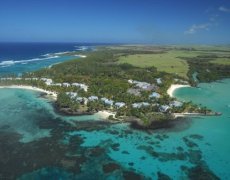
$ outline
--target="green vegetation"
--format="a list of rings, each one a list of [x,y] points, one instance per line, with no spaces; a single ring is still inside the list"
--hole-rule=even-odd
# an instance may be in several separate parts
[[[134,66],[144,68],[148,67],[152,67],[152,66],[156,67],[158,71],[159,71],[176,74],[179,76],[186,78],[187,78],[187,74],[189,69],[187,62],[179,58],[176,58],[181,55],[182,55],[186,57],[189,57],[193,55],[193,53],[191,54],[187,54],[180,51],[170,51],[166,52],[157,54],[141,54],[137,55],[121,56],[119,60],[119,63],[128,63],[133,65]]]
[[[188,63],[190,68],[189,69],[188,75],[190,79],[190,83],[192,84],[194,83],[193,78],[193,74],[196,73],[197,73],[197,78],[199,82],[210,82],[218,80],[225,78],[229,78],[230,76],[230,64],[223,63],[222,60],[224,60],[215,54],[210,54],[212,55],[208,55],[198,56],[194,58],[184,58]]]
[[[228,58],[219,58],[215,60],[211,61],[211,63],[219,64],[226,65],[230,65],[230,57]]]
[[[149,124],[151,120],[164,120],[170,117],[170,113],[192,112],[207,113],[211,111],[204,107],[202,108],[191,103],[185,103],[179,107],[170,107],[170,109],[162,113],[161,108],[162,105],[169,105],[175,99],[168,96],[166,92],[172,83],[186,83],[188,80],[192,85],[196,85],[193,75],[197,74],[196,78],[201,82],[208,82],[226,77],[230,77],[230,65],[224,64],[221,60],[225,60],[229,59],[230,53],[227,48],[216,47],[189,47],[167,46],[163,47],[151,46],[113,46],[111,47],[99,47],[97,51],[87,53],[87,58],[70,61],[55,65],[51,68],[47,68],[31,73],[24,74],[22,80],[0,81],[1,85],[20,84],[31,85],[59,93],[57,102],[56,103],[59,108],[69,109],[74,112],[96,112],[100,110],[110,110],[117,111],[116,118],[128,116],[141,119],[145,125]],[[51,86],[47,85],[40,80],[26,80],[23,78],[45,78],[51,78],[55,83],[82,83],[88,85],[88,90],[85,91],[77,87]],[[91,96],[97,96],[99,100],[84,102],[79,102],[69,97],[65,92],[74,92],[79,97],[87,98]],[[135,84],[129,83],[128,80],[133,80],[143,82],[150,84],[153,88],[148,90],[144,90],[135,86]],[[102,98],[106,98],[115,102],[124,102],[126,106],[119,108],[109,105],[100,100]],[[139,103],[144,101],[148,106],[136,108],[132,107],[134,103]],[[154,92],[160,94],[160,98],[148,98]],[[163,83],[158,84],[157,80],[159,77]],[[135,91],[139,92],[135,95],[129,92]]]

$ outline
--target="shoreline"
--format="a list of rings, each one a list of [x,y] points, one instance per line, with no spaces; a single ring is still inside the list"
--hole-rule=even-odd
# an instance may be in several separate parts
[[[57,100],[57,93],[52,91],[48,91],[43,89],[31,86],[19,85],[12,85],[8,86],[0,86],[0,89],[20,89],[29,90],[36,91],[44,93],[48,94],[47,95],[52,97],[52,99]]]
[[[11,85],[7,86],[0,86],[0,89],[17,89],[30,90],[39,92],[44,93],[45,93],[49,96],[51,96],[53,100],[57,100],[57,93],[55,92],[49,91],[39,88],[31,86],[21,85]],[[108,119],[108,117],[112,115],[114,118],[116,114],[115,112],[111,112],[106,110],[101,110],[103,111],[99,111],[93,114],[94,115],[95,115],[103,119]]]
[[[111,112],[106,110],[101,110],[103,111],[98,111],[98,112],[93,115],[95,115],[99,117],[104,119],[108,119],[110,115],[111,116],[115,117],[116,113],[115,112]]]
[[[167,93],[170,97],[174,97],[173,94],[175,91],[176,90],[180,88],[191,87],[190,85],[175,84],[172,84],[167,91]]]

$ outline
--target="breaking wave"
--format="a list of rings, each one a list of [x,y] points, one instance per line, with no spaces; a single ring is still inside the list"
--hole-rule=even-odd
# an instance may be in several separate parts
[[[0,66],[3,67],[7,67],[17,64],[26,64],[30,62],[41,61],[51,59],[58,58],[60,57],[56,55],[54,56],[49,56],[47,55],[46,57],[42,58],[35,58],[27,60],[16,60],[18,61],[9,60],[0,62]]]
[[[60,55],[64,55],[75,51],[64,51],[64,52],[50,53],[42,55],[44,57],[51,57]]]
[[[86,46],[82,46],[78,47],[80,46],[75,46],[76,50],[81,51],[86,51],[90,48]]]

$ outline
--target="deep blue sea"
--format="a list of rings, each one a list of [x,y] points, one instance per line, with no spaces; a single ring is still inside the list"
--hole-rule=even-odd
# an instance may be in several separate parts
[[[24,72],[34,71],[44,67],[47,67],[53,64],[61,62],[72,59],[76,59],[78,57],[68,56],[62,56],[63,53],[67,52],[78,51],[80,55],[84,51],[92,50],[96,44],[91,44],[71,43],[0,43],[0,75],[5,75],[11,73],[15,73],[13,74],[19,75]]]
[[[169,129],[164,129],[156,131],[140,131],[132,129],[128,124],[110,124],[100,120],[102,118],[96,115],[86,116],[64,116],[56,113],[51,100],[46,99],[38,92],[19,89],[0,89],[0,179],[18,179],[22,180],[33,179],[38,180],[42,179],[49,180],[81,179],[85,180],[98,179],[128,179],[132,180],[139,179],[173,179],[177,180],[198,179],[210,180],[217,179],[221,179],[228,180],[230,176],[230,145],[229,141],[230,137],[230,97],[229,93],[230,85],[230,79],[226,79],[218,82],[199,84],[199,88],[182,88],[177,90],[174,94],[176,97],[184,101],[191,101],[208,107],[216,111],[222,112],[223,116],[191,118],[177,122]],[[22,51],[25,55],[21,54],[16,50],[17,54],[4,52],[4,57],[2,61],[6,61],[8,58],[14,61],[25,59],[38,58],[47,53],[54,53],[74,50],[76,45],[72,44],[65,45],[61,44],[57,49],[50,47],[50,51],[42,46],[36,53],[29,52],[30,55],[26,56],[26,50]],[[41,60],[41,67],[46,66],[46,60]],[[30,62],[24,65],[25,70],[31,66]],[[79,52],[85,49],[85,45],[81,45]],[[15,64],[9,66],[11,72]],[[1,71],[5,67],[0,67]]]

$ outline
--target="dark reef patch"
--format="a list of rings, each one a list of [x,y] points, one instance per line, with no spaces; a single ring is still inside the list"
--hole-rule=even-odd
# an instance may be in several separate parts
[[[126,180],[139,180],[146,179],[144,177],[139,174],[136,173],[131,171],[124,171],[123,174],[123,178]]]
[[[130,127],[134,129],[143,130],[147,132],[149,130],[151,134],[152,129],[153,130],[161,132],[179,132],[188,129],[191,125],[192,120],[189,118],[178,118],[176,119],[165,120],[157,121],[153,121],[150,125],[146,126],[143,126],[143,123],[141,123],[135,120],[130,121]]]
[[[52,119],[47,118],[36,121],[40,128],[47,129],[51,129],[51,136],[27,143],[21,143],[19,140],[21,139],[21,135],[12,132],[0,131],[0,179],[27,179],[33,177],[40,179],[60,178],[67,179],[89,179],[93,177],[97,179],[102,178],[106,179],[107,175],[103,171],[111,172],[114,171],[114,175],[122,180],[123,172],[128,170],[122,167],[114,161],[107,155],[107,151],[111,148],[118,152],[120,144],[109,141],[105,141],[95,147],[84,147],[80,146],[84,143],[84,138],[75,134],[71,135],[71,132],[84,130],[89,131],[97,131],[104,130],[112,124],[101,121],[94,122],[92,121],[76,122],[76,127],[58,118]],[[128,176],[132,175],[133,170],[129,170]],[[64,139],[65,143],[62,143]],[[104,168],[101,166],[104,164]]]
[[[188,138],[187,137],[183,137],[183,140],[186,145],[190,148],[196,148],[199,146],[197,144],[192,141]]]
[[[163,173],[158,171],[157,173],[158,179],[159,180],[172,180],[169,176]]]
[[[177,151],[181,152],[185,150],[183,148],[179,146],[180,147],[175,148],[177,149]]]
[[[119,132],[115,130],[106,130],[107,133],[114,135],[119,135]]]
[[[188,156],[190,163],[195,164],[199,164],[201,162],[202,158],[202,152],[199,150],[189,150],[188,155]]]
[[[131,154],[127,151],[122,151],[122,154]]]
[[[153,157],[156,158],[157,158],[162,162],[177,160],[186,160],[188,158],[186,153],[181,152],[177,153],[172,153],[158,152],[154,150],[152,146],[142,146],[144,145],[140,146],[139,145],[138,149],[144,150]]]
[[[4,125],[0,127],[0,130],[3,131],[9,129],[11,127],[8,125]]]
[[[106,140],[94,147],[86,147],[82,146],[85,140],[84,137],[75,132],[84,131],[93,133],[97,131],[101,131],[118,137],[139,140],[136,143],[137,149],[143,150],[153,158],[163,162],[173,161],[178,160],[188,162],[195,166],[193,168],[183,167],[182,170],[188,177],[196,178],[196,173],[200,172],[201,176],[197,174],[198,180],[200,176],[210,178],[216,177],[202,160],[202,153],[199,149],[197,141],[203,140],[202,136],[195,134],[183,137],[183,140],[188,149],[180,147],[177,147],[175,151],[171,153],[163,152],[159,152],[157,147],[160,147],[161,142],[169,138],[165,131],[160,131],[156,133],[151,130],[147,130],[145,136],[140,136],[136,130],[128,129],[122,131],[112,127],[111,123],[103,121],[71,121],[71,124],[59,118],[50,117],[41,109],[41,115],[35,118],[36,125],[41,129],[50,129],[50,137],[43,138],[27,143],[23,143],[19,142],[21,135],[14,133],[8,131],[7,127],[0,129],[0,179],[7,178],[9,179],[38,177],[36,179],[49,179],[54,177],[66,179],[91,179],[92,177],[96,179],[106,179],[110,177],[115,177],[118,179],[149,179],[133,169],[136,164],[131,160],[127,162],[128,167],[124,167],[114,160],[109,157],[108,153],[112,151],[120,151],[120,146],[119,141],[115,141],[111,139]],[[158,179],[168,179],[169,177],[163,172],[152,172],[157,173]],[[132,152],[122,149],[121,153],[126,156]],[[147,157],[142,156],[139,160],[143,162]],[[139,145],[139,142],[143,142],[149,145]]]
[[[198,140],[203,140],[204,137],[203,136],[196,134],[192,134],[194,135],[190,135],[189,138],[195,139]]]
[[[112,144],[111,147],[114,151],[119,151],[119,148],[120,144],[118,143],[114,143],[116,144]]]
[[[134,163],[133,162],[129,162],[128,165],[130,166],[134,166]]]
[[[105,149],[102,148],[98,146],[96,146],[96,147],[88,149],[87,151],[89,152],[87,153],[89,157],[90,156],[97,157],[103,155],[105,153]]]
[[[115,163],[110,163],[103,165],[103,172],[106,173],[110,173],[116,170],[120,169],[120,165],[119,165]]]
[[[183,167],[182,170],[185,171],[186,174],[188,178],[194,180],[192,179],[197,180],[219,180],[221,179],[217,176],[211,171],[210,170],[207,166],[202,165],[198,165],[196,166],[191,168]]]
[[[7,178],[11,178],[13,179],[26,172],[28,172],[48,166],[52,166],[63,167],[61,162],[67,149],[67,147],[61,145],[50,139],[52,138],[44,138],[37,141],[32,142],[24,144],[17,141],[13,141],[9,138],[1,139],[0,144],[1,149],[0,156],[0,173],[2,177]],[[11,137],[11,135],[8,136]]]

